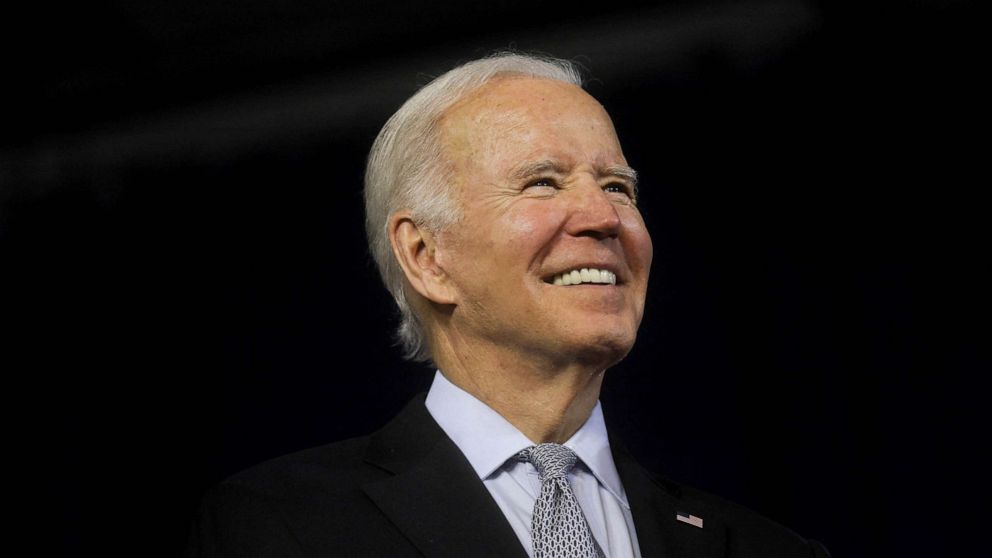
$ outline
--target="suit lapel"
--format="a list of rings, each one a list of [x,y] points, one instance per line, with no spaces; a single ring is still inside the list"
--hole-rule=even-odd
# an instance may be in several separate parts
[[[703,558],[718,558],[726,555],[726,527],[716,514],[682,498],[680,488],[674,484],[661,482],[653,478],[641,467],[632,458],[615,439],[611,439],[615,463],[629,501],[642,557],[680,558],[684,557]],[[677,520],[676,515],[681,512],[703,519],[702,528]]]
[[[446,436],[427,411],[422,398],[414,399],[398,417],[372,438],[366,456],[366,462],[391,472],[393,476],[363,486],[364,491],[407,538],[427,557],[482,556],[518,556],[526,558],[526,553],[492,497],[455,444]]]

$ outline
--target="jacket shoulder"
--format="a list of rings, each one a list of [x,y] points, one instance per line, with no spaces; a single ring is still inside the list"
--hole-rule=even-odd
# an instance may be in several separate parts
[[[287,494],[291,495],[315,491],[324,492],[341,492],[382,477],[382,472],[364,462],[364,457],[369,441],[369,437],[359,437],[295,452],[262,462],[238,473],[221,482],[219,486],[236,486],[275,498],[285,498]]]
[[[343,550],[358,555],[388,553],[403,555],[408,545],[365,494],[363,486],[389,476],[387,472],[365,462],[364,457],[370,438],[362,437],[308,449],[263,462],[230,477],[212,488],[204,497],[191,531],[189,555],[201,557],[226,556],[278,556],[331,555]]]
[[[633,512],[643,555],[701,555],[740,558],[829,558],[828,554],[821,544],[805,539],[789,529],[745,507],[701,490],[681,484],[647,469],[640,465],[629,452],[623,442],[611,436],[611,448]],[[668,549],[663,553],[656,549]]]
[[[829,558],[829,554],[820,542],[804,538],[785,526],[746,507],[698,489],[681,485],[677,488],[687,507],[704,511],[707,516],[719,519],[725,526],[728,556],[750,557],[785,556]],[[775,549],[774,554],[769,554],[769,549]]]

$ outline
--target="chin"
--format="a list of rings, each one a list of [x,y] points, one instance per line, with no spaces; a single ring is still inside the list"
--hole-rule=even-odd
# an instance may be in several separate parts
[[[615,365],[625,358],[632,348],[637,335],[617,335],[614,331],[610,333],[588,339],[577,346],[574,353],[574,358],[580,362],[604,370]]]

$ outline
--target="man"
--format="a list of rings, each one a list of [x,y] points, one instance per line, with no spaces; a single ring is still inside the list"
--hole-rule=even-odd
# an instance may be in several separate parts
[[[628,166],[606,111],[580,87],[579,77],[567,62],[504,54],[466,64],[438,78],[407,101],[385,125],[371,150],[366,181],[367,228],[371,247],[386,284],[401,309],[400,337],[409,358],[431,361],[439,368],[427,397],[417,399],[379,433],[273,460],[227,480],[207,497],[192,536],[193,554],[201,556],[735,556],[826,556],[824,548],[746,510],[673,483],[654,480],[608,439],[598,398],[605,371],[630,351],[642,316],[653,246],[636,204],[636,173]]]

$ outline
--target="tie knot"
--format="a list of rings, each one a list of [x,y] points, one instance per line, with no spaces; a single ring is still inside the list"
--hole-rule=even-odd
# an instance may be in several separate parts
[[[552,443],[542,443],[525,449],[518,453],[518,458],[524,461],[528,461],[534,465],[538,472],[542,482],[552,478],[564,478],[577,462],[577,456],[574,451],[563,445]]]

